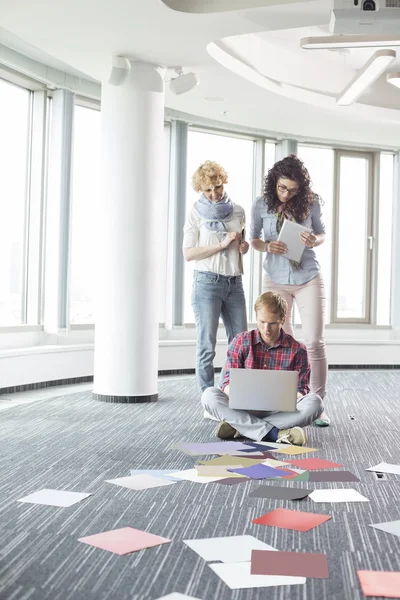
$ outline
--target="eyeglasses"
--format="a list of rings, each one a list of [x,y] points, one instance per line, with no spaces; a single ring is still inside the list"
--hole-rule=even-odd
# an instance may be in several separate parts
[[[282,184],[278,184],[277,187],[277,188],[281,194],[287,194],[292,197],[297,195],[300,191],[300,189],[299,188],[295,190],[293,188],[292,190],[287,188],[286,186]]]

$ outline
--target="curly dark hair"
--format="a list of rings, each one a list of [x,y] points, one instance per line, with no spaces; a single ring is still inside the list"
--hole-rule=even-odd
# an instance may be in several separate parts
[[[295,155],[292,154],[275,163],[264,178],[263,187],[263,196],[269,212],[275,212],[280,203],[276,190],[278,180],[284,178],[292,180],[297,182],[300,190],[298,194],[289,199],[286,204],[290,212],[297,223],[305,220],[309,214],[313,203],[318,199],[318,195],[311,190],[311,181],[309,173],[303,162]]]

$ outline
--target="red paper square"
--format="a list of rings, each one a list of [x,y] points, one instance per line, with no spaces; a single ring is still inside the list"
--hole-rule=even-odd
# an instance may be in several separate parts
[[[374,596],[392,598],[400,598],[400,572],[374,571],[365,571],[361,570],[357,572],[360,582],[363,594],[366,596]]]
[[[129,527],[125,527],[77,539],[78,541],[121,555],[127,554],[136,551],[170,542],[172,540]]]
[[[278,508],[256,519],[252,520],[252,523],[288,529],[292,529],[298,531],[305,532],[325,522],[331,518],[330,516],[326,515],[291,510],[282,508]]]
[[[293,466],[307,470],[312,470],[334,468],[342,467],[345,465],[332,462],[324,459],[314,458],[307,458],[305,459],[289,459],[284,461],[293,465]]]

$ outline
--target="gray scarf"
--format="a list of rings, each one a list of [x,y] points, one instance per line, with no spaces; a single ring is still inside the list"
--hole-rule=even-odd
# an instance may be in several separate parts
[[[205,226],[208,230],[216,232],[218,234],[218,238],[221,242],[225,238],[227,231],[225,223],[231,220],[234,209],[234,204],[226,193],[219,202],[214,202],[206,198],[203,194],[195,204],[195,208],[205,220]],[[227,258],[227,247],[223,251],[224,258]]]

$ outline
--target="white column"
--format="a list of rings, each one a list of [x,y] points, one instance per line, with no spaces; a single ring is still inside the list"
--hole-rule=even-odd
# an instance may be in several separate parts
[[[286,157],[292,154],[297,154],[298,144],[296,140],[290,139],[284,139],[279,142],[276,146],[276,161],[281,160]]]
[[[392,240],[392,278],[391,301],[391,323],[395,339],[400,339],[400,151],[394,156],[394,177],[393,200]]]
[[[164,108],[164,84],[162,71],[157,66],[133,61],[128,77],[122,85],[114,85],[104,82],[102,88],[102,113],[103,159],[102,175],[104,193],[99,201],[97,228],[97,277],[98,283],[95,302],[95,336],[94,397],[100,400],[115,402],[149,402],[157,400],[158,372],[158,316],[159,288],[158,284],[159,236],[159,221],[159,203],[163,200],[162,183]]]

